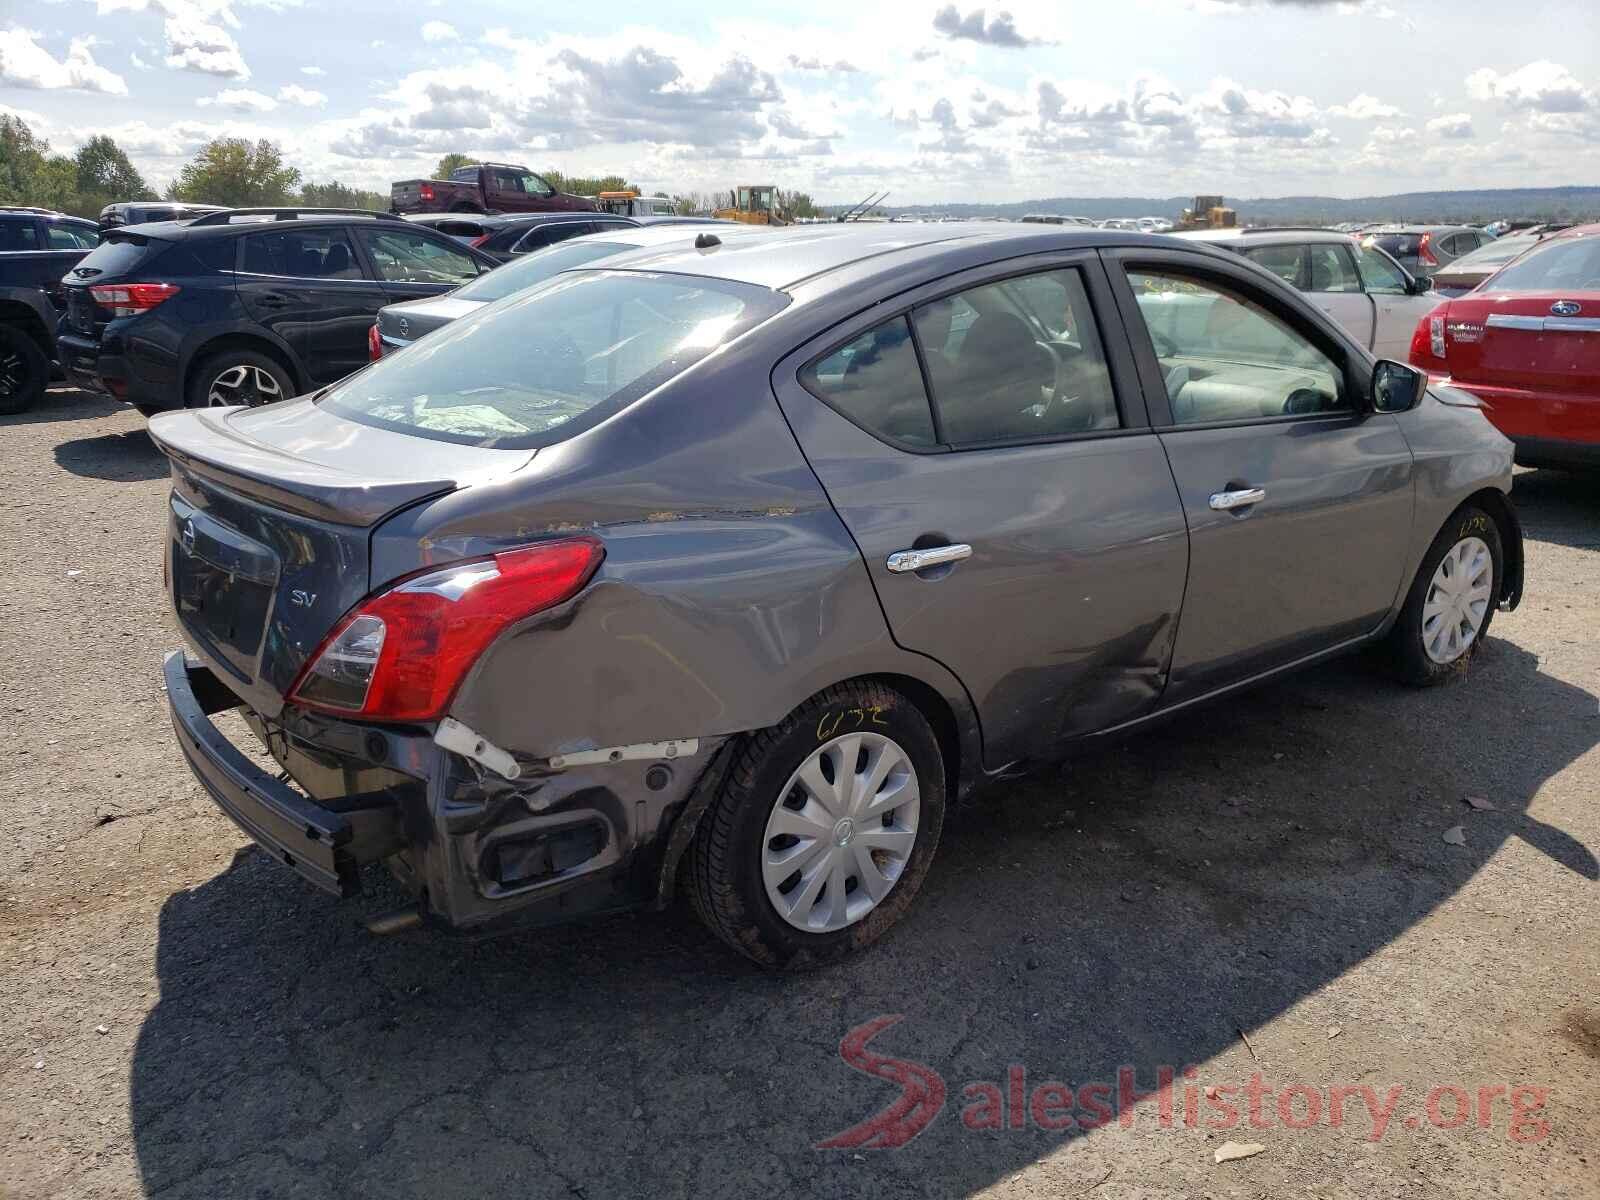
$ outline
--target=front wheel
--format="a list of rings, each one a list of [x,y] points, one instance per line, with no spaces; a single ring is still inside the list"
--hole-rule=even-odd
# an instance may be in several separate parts
[[[931,865],[945,816],[946,780],[937,739],[923,714],[900,693],[877,683],[854,683],[831,688],[808,701],[777,726],[749,736],[738,751],[720,791],[702,817],[690,854],[691,898],[701,919],[732,948],[763,965],[792,968],[820,965],[873,943],[908,910]]]
[[[1427,687],[1463,671],[1486,637],[1502,587],[1503,555],[1498,527],[1492,517],[1479,507],[1469,505],[1457,511],[1435,539],[1424,558],[1389,640],[1389,651],[1397,671],[1404,682]]]

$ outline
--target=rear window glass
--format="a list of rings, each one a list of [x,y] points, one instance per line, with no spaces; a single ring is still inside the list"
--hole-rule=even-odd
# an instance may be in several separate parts
[[[1416,256],[1421,235],[1411,234],[1387,234],[1374,236],[1367,239],[1368,244],[1376,246],[1393,256],[1399,257]]]
[[[632,248],[622,243],[594,241],[561,245],[531,254],[515,262],[493,270],[452,292],[454,298],[484,303],[497,300],[545,281],[557,274]]]
[[[788,298],[767,288],[682,275],[593,271],[573,274],[480,310],[429,335],[425,340],[380,361],[325,392],[321,403],[332,412],[352,420],[435,440],[497,448],[529,448],[552,444],[590,426],[661,385],[783,307]]]
[[[136,235],[129,235],[111,232],[104,241],[83,259],[77,270],[97,269],[103,275],[112,276],[133,270],[152,259],[166,248],[166,243]],[[80,274],[78,278],[88,278]]]
[[[1506,267],[1485,284],[1486,288],[1493,291],[1569,291],[1600,290],[1600,235],[1580,238],[1556,240],[1532,250],[1524,257]]]

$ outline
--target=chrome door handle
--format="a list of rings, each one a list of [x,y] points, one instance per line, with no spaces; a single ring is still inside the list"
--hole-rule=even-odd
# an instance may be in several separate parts
[[[890,554],[886,561],[886,568],[893,573],[917,572],[938,565],[960,561],[970,557],[972,553],[972,546],[965,544],[951,544],[932,548],[905,550]]]
[[[1226,511],[1255,504],[1265,499],[1266,491],[1261,488],[1247,488],[1237,490],[1214,493],[1209,497],[1209,507],[1215,510]]]

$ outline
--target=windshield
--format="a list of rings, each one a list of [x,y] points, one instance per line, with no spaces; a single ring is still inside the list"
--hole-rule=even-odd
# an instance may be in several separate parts
[[[722,345],[781,310],[788,298],[767,288],[690,276],[636,272],[587,271],[572,273],[479,310],[334,386],[320,400],[327,409],[351,420],[435,440],[495,448],[531,448],[556,443],[593,424],[673,378]]]
[[[1600,291],[1600,235],[1579,238],[1559,239],[1534,248],[1486,282],[1485,289],[1499,292]]]
[[[486,303],[497,300],[545,281],[557,274],[635,247],[619,242],[578,240],[532,253],[511,264],[490,271],[452,293],[453,298]]]

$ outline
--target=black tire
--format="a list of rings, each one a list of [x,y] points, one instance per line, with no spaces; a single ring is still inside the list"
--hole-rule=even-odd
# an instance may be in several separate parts
[[[49,379],[51,366],[49,358],[34,339],[24,330],[12,325],[0,324],[0,414],[16,414],[31,408],[42,398]]]
[[[943,825],[947,787],[942,756],[934,732],[920,710],[904,696],[882,684],[861,682],[832,686],[799,707],[779,725],[746,736],[738,747],[721,788],[702,816],[689,852],[689,893],[703,923],[732,948],[763,966],[802,970],[836,960],[870,944],[895,924],[911,905],[931,865]],[[761,868],[768,818],[785,797],[779,791],[817,747],[857,728],[879,734],[899,744],[915,772],[920,801],[915,839],[901,872],[876,906],[853,923],[831,932],[810,933],[780,917],[767,893]]]
[[[1387,640],[1388,658],[1401,681],[1417,686],[1432,686],[1464,673],[1487,637],[1501,591],[1503,576],[1503,550],[1497,523],[1483,508],[1469,504],[1456,511],[1443,527],[1424,556],[1399,617]],[[1424,612],[1440,563],[1465,540],[1475,538],[1487,545],[1492,563],[1491,589],[1481,626],[1461,654],[1451,662],[1438,662],[1427,653],[1424,626]]]
[[[213,383],[226,374],[242,367],[250,371],[263,372],[270,377],[278,393],[273,395],[263,386],[246,387],[243,394],[251,405],[289,398],[296,394],[294,384],[280,362],[261,352],[240,347],[217,352],[206,356],[190,368],[184,403],[190,408],[207,408]]]

